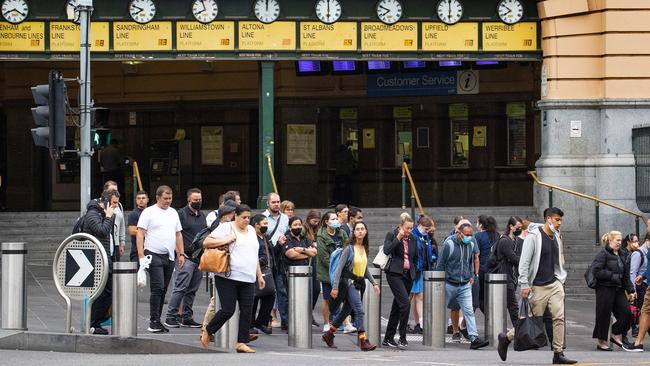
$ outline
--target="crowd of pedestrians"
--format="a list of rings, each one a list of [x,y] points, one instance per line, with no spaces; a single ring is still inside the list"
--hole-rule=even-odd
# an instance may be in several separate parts
[[[340,204],[322,214],[312,209],[304,218],[295,215],[295,203],[282,200],[277,193],[269,193],[265,212],[255,214],[236,191],[228,191],[219,197],[217,209],[205,215],[202,210],[203,195],[199,188],[187,190],[187,204],[178,210],[171,208],[173,193],[169,186],[160,186],[155,193],[155,205],[148,206],[149,195],[143,191],[136,193],[136,206],[125,221],[117,183],[108,181],[100,198],[89,202],[81,230],[97,237],[110,255],[110,261],[119,261],[124,252],[127,232],[131,237],[130,260],[148,267],[150,294],[150,332],[169,332],[169,328],[187,327],[201,328],[201,344],[206,347],[239,306],[239,320],[236,352],[255,352],[248,344],[258,338],[260,333],[273,334],[273,327],[287,332],[289,319],[287,273],[289,266],[312,266],[313,309],[322,293],[323,340],[327,347],[334,348],[335,333],[341,328],[347,333],[356,333],[361,351],[373,351],[377,346],[369,342],[365,333],[362,300],[365,291],[381,292],[380,288],[368,271],[375,261],[370,256],[369,230],[361,208]],[[469,340],[471,350],[489,345],[478,333],[474,312],[485,311],[484,287],[487,274],[504,273],[508,279],[506,305],[513,328],[499,335],[498,354],[505,362],[509,345],[516,336],[515,328],[520,319],[520,299],[527,299],[532,316],[543,317],[555,364],[577,363],[565,356],[565,291],[564,248],[560,231],[564,214],[558,207],[544,210],[544,223],[536,223],[514,216],[509,219],[500,233],[494,217],[481,214],[474,225],[462,215],[454,218],[454,228],[439,246],[435,238],[436,222],[429,216],[411,217],[403,212],[392,231],[387,232],[380,252],[389,259],[382,267],[393,298],[382,347],[408,349],[407,333],[422,333],[423,271],[444,270],[447,307],[450,311],[449,330],[453,342],[460,342],[461,335]],[[648,219],[646,233],[641,236],[611,231],[602,236],[603,248],[590,265],[596,296],[594,337],[598,351],[612,351],[609,342],[628,351],[643,352],[643,341],[650,327],[649,271],[650,223]],[[215,313],[215,296],[211,299],[202,323],[195,322],[193,305],[202,277],[197,255],[202,249],[229,248],[230,264],[228,273],[212,273],[220,305]],[[110,282],[92,306],[91,324],[94,334],[109,334],[101,325],[106,321],[112,295]],[[167,309],[163,315],[164,300],[174,273],[174,281]],[[202,231],[208,233],[199,249],[195,246]],[[330,260],[337,249],[341,259],[330,264]],[[320,326],[316,319],[312,319],[313,326]],[[373,289],[366,289],[367,279]],[[616,322],[610,324],[612,314]]]

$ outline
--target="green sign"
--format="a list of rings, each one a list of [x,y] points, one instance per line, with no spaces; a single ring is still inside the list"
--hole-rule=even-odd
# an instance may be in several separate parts
[[[396,119],[411,119],[412,117],[412,107],[410,106],[397,106],[393,107],[393,117]]]
[[[526,106],[525,102],[515,102],[511,103],[506,104],[506,113],[508,117],[513,118],[525,118],[526,114]]]
[[[357,108],[341,108],[339,111],[339,118],[342,120],[357,120],[358,118],[358,112]]]
[[[450,104],[449,107],[449,118],[462,119],[468,119],[469,114],[468,109],[468,105],[463,103],[458,103],[460,104]]]

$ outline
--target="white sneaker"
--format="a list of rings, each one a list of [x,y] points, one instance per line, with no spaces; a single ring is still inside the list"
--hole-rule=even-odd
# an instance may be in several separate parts
[[[351,324],[348,324],[343,327],[344,334],[352,333],[357,331],[357,328],[355,327]]]
[[[329,324],[325,324],[323,328],[323,333],[328,332],[330,328],[330,325]]]

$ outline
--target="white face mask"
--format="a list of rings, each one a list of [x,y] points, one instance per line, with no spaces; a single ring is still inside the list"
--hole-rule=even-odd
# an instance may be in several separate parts
[[[548,220],[547,223],[549,226],[549,227],[554,234],[558,234],[558,230],[555,227],[552,222],[552,220]]]

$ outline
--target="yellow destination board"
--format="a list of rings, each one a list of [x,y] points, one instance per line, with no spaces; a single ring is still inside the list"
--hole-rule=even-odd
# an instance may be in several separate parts
[[[238,25],[238,38],[240,50],[249,50],[264,51],[271,50],[275,51],[284,50],[296,50],[296,22],[279,21],[269,24],[265,24],[260,22],[248,21],[240,21]]]
[[[363,22],[361,25],[361,34],[362,40],[361,45],[361,49],[365,51],[416,51],[418,48],[418,22],[406,22],[389,25],[379,22]]]
[[[512,25],[508,25],[498,22],[482,23],[483,37],[483,50],[488,51],[533,51],[537,50],[537,23],[531,22],[525,22]]]
[[[113,22],[113,39],[115,51],[168,51],[172,49],[172,26],[171,22],[152,22],[145,24],[140,24],[133,22]]]
[[[326,24],[319,22],[300,22],[300,49],[311,51],[356,51],[357,47],[357,22],[339,22],[332,24]]]
[[[185,51],[187,50],[198,51],[213,51],[234,50],[235,42],[234,43],[235,30],[234,21],[226,21],[222,22],[213,22],[206,24],[195,22],[176,22],[176,49]]]
[[[50,29],[50,33],[49,37],[50,43],[49,49],[54,52],[78,52],[80,49],[80,29],[79,25],[71,22],[51,22],[49,25]],[[94,52],[105,52],[109,51],[109,22],[92,22],[90,36],[90,49]]]
[[[454,25],[450,25],[440,22],[424,22],[422,25],[422,50],[429,51],[478,51],[479,36],[478,32],[479,28],[478,23],[458,23]]]
[[[18,24],[13,24],[6,22],[0,22],[0,51],[27,52],[41,52],[45,50],[44,22],[25,22]]]

